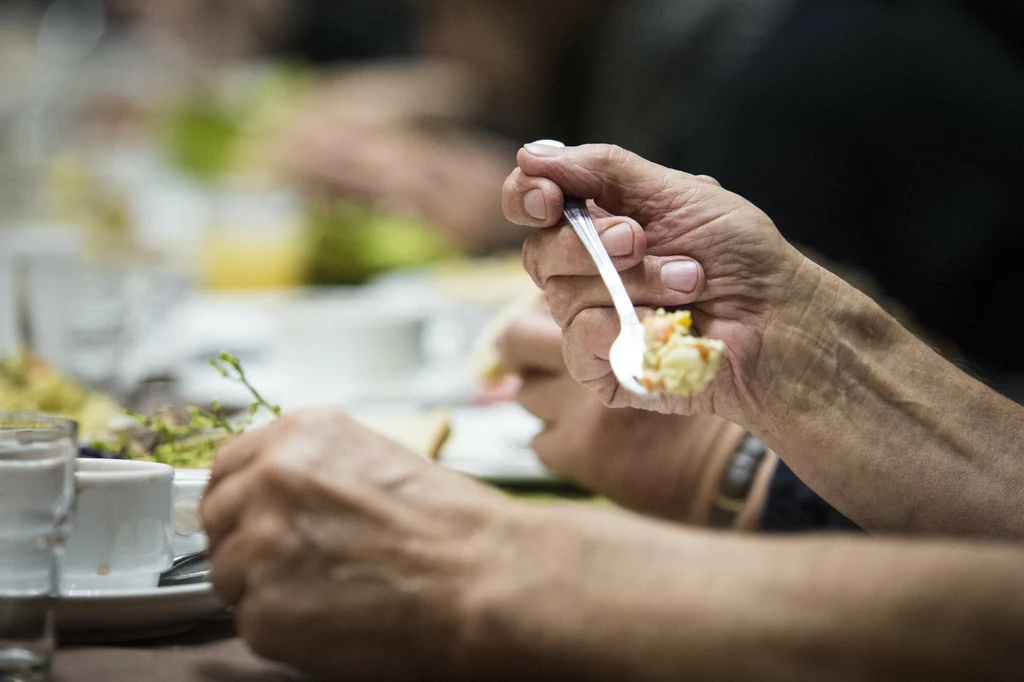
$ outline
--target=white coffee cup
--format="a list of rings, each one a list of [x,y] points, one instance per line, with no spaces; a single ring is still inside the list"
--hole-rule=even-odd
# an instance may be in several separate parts
[[[173,484],[173,530],[172,545],[175,557],[205,551],[207,544],[207,537],[203,531],[199,514],[199,505],[209,481],[211,471],[207,469],[176,469]]]
[[[144,589],[157,587],[160,573],[170,568],[174,557],[171,541],[173,468],[164,464],[122,460],[81,459],[77,461],[75,510],[72,529],[67,542],[61,585],[61,591]]]

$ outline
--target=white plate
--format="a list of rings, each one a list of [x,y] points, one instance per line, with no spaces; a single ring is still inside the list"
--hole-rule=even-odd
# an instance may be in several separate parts
[[[475,477],[497,484],[563,484],[564,480],[547,470],[530,447],[530,442],[542,427],[542,423],[515,403],[507,403],[491,406],[458,408],[451,411],[451,437],[442,449],[440,464]],[[372,427],[379,426],[381,431],[399,442],[406,442],[424,438],[419,434],[410,434],[410,439],[388,431],[395,425],[387,422],[389,412],[363,410],[352,412],[354,416]],[[209,470],[176,469],[176,480],[201,481],[209,476]],[[410,414],[427,414],[426,425],[431,428],[434,414],[413,409],[398,412],[401,421],[410,422]]]
[[[59,598],[56,609],[58,630],[63,634],[70,634],[75,638],[131,639],[152,636],[186,628],[198,621],[221,612],[225,607],[215,594],[210,583],[154,588],[145,590],[73,591]]]
[[[499,485],[531,485],[562,484],[564,480],[552,474],[539,463],[531,451],[524,451],[522,459],[505,461],[490,461],[471,458],[444,458],[442,465],[478,479]]]
[[[530,447],[531,440],[541,429],[542,423],[516,404],[508,403],[491,406],[462,408],[453,411],[451,438],[442,451],[441,464],[478,478],[498,484],[547,484],[561,483],[561,479],[546,469]]]

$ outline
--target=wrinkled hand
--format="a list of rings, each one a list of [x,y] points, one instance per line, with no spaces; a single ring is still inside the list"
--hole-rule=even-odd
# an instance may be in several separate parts
[[[745,424],[762,411],[778,364],[800,360],[786,357],[792,336],[818,287],[822,271],[784,240],[770,219],[753,204],[721,188],[715,180],[661,167],[614,146],[594,145],[562,149],[530,144],[518,153],[518,168],[507,178],[503,192],[503,208],[511,222],[541,228],[527,239],[523,252],[524,264],[538,285],[545,290],[556,321],[564,328],[564,353],[570,374],[611,406],[630,406],[684,414],[711,413]],[[723,340],[727,346],[718,375],[704,392],[688,397],[661,395],[652,399],[639,398],[620,388],[606,358],[620,327],[606,290],[579,239],[561,219],[563,194],[590,199],[597,226],[635,305],[645,307],[690,305],[699,334]]]
[[[461,605],[483,571],[484,560],[502,553],[501,511],[515,506],[501,495],[456,473],[434,465],[332,410],[291,414],[266,427],[232,439],[221,447],[201,514],[209,538],[213,585],[225,602],[237,606],[239,632],[257,653],[316,674],[344,674],[347,679],[420,679],[453,669],[466,620]]]
[[[512,320],[499,341],[503,366],[521,377],[521,386],[517,398],[521,405],[544,422],[544,429],[534,440],[531,446],[547,467],[570,478],[624,506],[646,514],[697,524],[705,524],[720,477],[744,430],[714,416],[684,417],[628,408],[616,409],[604,406],[595,394],[574,381],[567,373],[562,355],[561,332],[544,303]]]

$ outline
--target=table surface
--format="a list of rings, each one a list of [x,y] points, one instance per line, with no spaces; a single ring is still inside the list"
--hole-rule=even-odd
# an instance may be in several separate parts
[[[53,682],[300,682],[309,679],[280,666],[262,660],[252,653],[235,634],[233,621],[221,618],[203,622],[187,632],[164,638],[124,644],[77,645],[69,644],[60,647],[55,658]]]

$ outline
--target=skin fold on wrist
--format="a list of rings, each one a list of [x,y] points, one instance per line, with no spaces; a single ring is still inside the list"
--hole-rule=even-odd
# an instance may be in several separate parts
[[[752,377],[748,409],[737,421],[763,439],[783,438],[788,431],[791,410],[801,407],[801,403],[813,398],[813,394],[819,387],[822,376],[809,377],[808,373],[816,368],[826,334],[825,318],[842,294],[835,290],[840,282],[804,256],[786,294],[769,315],[765,324],[759,362]]]

